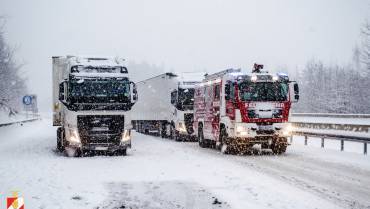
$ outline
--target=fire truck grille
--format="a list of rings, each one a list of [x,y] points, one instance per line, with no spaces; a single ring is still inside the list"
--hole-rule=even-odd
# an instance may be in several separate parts
[[[124,127],[124,116],[114,115],[81,115],[77,116],[78,128],[82,144],[119,144],[120,140]]]
[[[188,134],[192,134],[194,132],[193,125],[194,120],[194,116],[191,112],[190,114],[188,113],[189,114],[184,114],[184,117],[186,129],[188,133]]]
[[[256,131],[257,135],[272,135],[276,132],[273,130],[258,130]]]

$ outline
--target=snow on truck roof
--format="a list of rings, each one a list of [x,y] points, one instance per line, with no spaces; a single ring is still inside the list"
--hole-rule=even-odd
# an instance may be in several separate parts
[[[171,78],[176,78],[179,80],[179,84],[182,85],[193,85],[201,82],[204,76],[204,73],[197,73],[199,72],[193,73],[181,72],[179,73],[168,72],[155,76],[138,82],[136,83],[141,83],[149,80],[155,78],[163,76],[167,76]]]
[[[101,66],[120,66],[125,67],[125,59],[117,57],[109,57],[87,56],[80,56],[68,55],[66,56],[55,56],[52,58],[62,58],[67,60],[71,66],[77,65],[88,66],[100,67]]]

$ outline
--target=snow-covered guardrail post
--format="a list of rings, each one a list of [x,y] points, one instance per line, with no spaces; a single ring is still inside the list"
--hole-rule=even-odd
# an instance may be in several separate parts
[[[364,153],[363,151],[364,155],[367,155],[367,142],[364,142]]]
[[[322,137],[321,140],[321,148],[324,148],[324,137]]]

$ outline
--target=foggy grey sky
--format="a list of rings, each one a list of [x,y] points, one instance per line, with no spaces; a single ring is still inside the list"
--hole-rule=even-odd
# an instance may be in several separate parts
[[[206,70],[210,72],[232,67],[250,68],[254,62],[264,63],[267,68],[274,70],[284,67],[291,69],[303,66],[305,62],[313,58],[318,58],[329,64],[337,63],[342,64],[350,61],[353,47],[359,40],[360,28],[370,13],[370,0],[286,0],[282,1],[272,0],[188,0],[184,1],[170,0],[70,0],[66,1],[38,0],[0,0],[0,15],[7,15],[6,38],[12,46],[18,46],[17,59],[26,63],[22,70],[29,79],[28,84],[30,91],[38,94],[41,109],[49,110],[51,106],[51,55],[84,54],[120,56],[136,62],[146,61],[155,64],[163,64],[168,71],[171,67],[176,71],[189,71]]]

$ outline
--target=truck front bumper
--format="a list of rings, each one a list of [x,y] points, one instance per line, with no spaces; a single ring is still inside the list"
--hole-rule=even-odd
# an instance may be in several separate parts
[[[117,144],[108,143],[96,144],[88,144],[80,146],[81,150],[92,151],[106,151],[113,152],[119,150],[123,150],[129,148],[131,148],[131,140],[124,142],[123,144],[121,141],[121,143],[117,145]]]
[[[276,143],[289,145],[286,137],[284,137],[277,135],[263,135],[265,136],[246,137],[229,137],[226,142],[226,144],[233,144],[244,145],[248,145],[252,146],[256,144],[261,144],[270,145]]]

